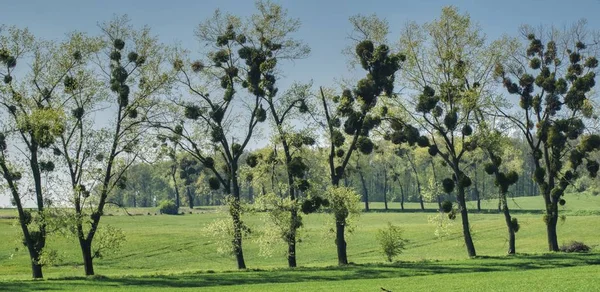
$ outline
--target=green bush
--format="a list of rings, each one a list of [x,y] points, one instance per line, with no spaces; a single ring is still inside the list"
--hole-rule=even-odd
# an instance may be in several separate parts
[[[161,214],[176,215],[178,214],[178,208],[173,200],[162,200],[159,204],[159,211]]]
[[[382,229],[378,230],[376,237],[380,245],[382,251],[386,257],[389,262],[392,262],[394,257],[402,253],[405,248],[405,245],[408,241],[402,237],[402,229],[398,226],[396,226],[388,222],[387,228]]]

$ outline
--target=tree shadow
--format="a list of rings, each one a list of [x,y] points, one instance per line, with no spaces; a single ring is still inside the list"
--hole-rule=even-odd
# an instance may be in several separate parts
[[[406,209],[392,208],[384,209],[372,208],[367,211],[363,209],[362,212],[367,213],[437,213],[440,211],[437,209]],[[512,214],[542,214],[546,213],[542,210],[530,209],[511,209],[510,212]],[[469,214],[501,214],[501,212],[496,209],[483,209],[479,210],[473,209],[469,209]]]
[[[182,288],[246,285],[272,283],[287,283],[333,281],[343,281],[347,280],[408,277],[442,274],[481,273],[504,272],[572,267],[590,265],[600,265],[600,253],[577,254],[553,253],[551,254],[520,254],[511,256],[495,257],[477,257],[469,260],[451,261],[431,261],[359,264],[313,268],[278,269],[262,270],[227,271],[215,273],[211,271],[169,275],[159,275],[124,277],[110,277],[98,276],[89,278],[81,277],[74,277],[54,279],[42,281],[28,281],[0,282],[0,287],[6,291],[57,290],[84,290],[89,287],[125,288],[129,287]]]

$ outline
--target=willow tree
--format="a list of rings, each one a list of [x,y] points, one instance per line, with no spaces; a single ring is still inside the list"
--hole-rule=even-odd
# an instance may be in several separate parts
[[[359,58],[361,67],[368,72],[367,76],[357,82],[356,86],[352,89],[345,89],[341,95],[328,99],[322,88],[320,93],[322,102],[329,147],[328,161],[330,182],[334,189],[339,187],[340,180],[344,177],[344,172],[354,151],[357,150],[364,154],[370,154],[373,150],[374,144],[369,137],[371,130],[381,123],[380,114],[386,111],[378,112],[374,110],[381,95],[391,96],[393,94],[395,75],[404,59],[404,55],[391,52],[389,47],[383,44],[376,46],[369,40],[364,40],[356,45],[356,54]],[[338,261],[340,265],[348,265],[345,236],[345,230],[349,213],[347,209],[341,208],[335,208],[336,241]],[[318,209],[320,200],[318,199],[313,206]],[[339,194],[344,192],[333,190],[331,194]]]
[[[54,170],[56,164],[52,161],[50,148],[56,140],[65,130],[65,119],[63,110],[52,106],[65,78],[79,62],[80,55],[71,55],[63,49],[69,47],[69,39],[60,44],[38,40],[25,29],[0,27],[0,74],[4,78],[0,88],[0,101],[3,111],[2,132],[0,132],[0,171],[12,196],[12,202],[17,208],[20,226],[23,232],[23,243],[29,251],[33,278],[43,278],[42,258],[49,230],[47,218],[52,217],[47,215],[53,199],[44,184],[49,180],[47,174]],[[24,204],[28,194],[33,195],[35,210],[26,210]],[[25,186],[32,185],[31,189]]]
[[[407,59],[402,81],[405,81],[408,89],[418,93],[413,100],[414,111],[410,110],[412,116],[420,125],[421,129],[427,133],[429,139],[420,139],[416,142],[422,147],[428,147],[431,155],[440,155],[452,173],[452,177],[444,179],[443,184],[446,192],[455,194],[461,215],[465,244],[469,256],[475,256],[476,253],[471,234],[464,190],[471,185],[471,180],[465,173],[464,156],[466,152],[474,150],[477,146],[476,142],[470,137],[473,132],[474,118],[473,111],[480,106],[485,106],[487,97],[493,84],[492,74],[495,62],[499,57],[499,51],[496,44],[490,45],[486,44],[485,39],[477,25],[472,23],[468,15],[459,13],[455,7],[444,7],[439,19],[423,25],[411,23],[406,26],[401,35],[400,48],[406,53]],[[418,131],[404,131],[406,138],[419,136]],[[395,139],[401,140],[406,139],[401,136]]]
[[[584,168],[591,177],[596,177],[600,164],[588,154],[600,148],[600,136],[585,129],[592,119],[594,111],[593,93],[598,65],[599,38],[597,33],[591,32],[586,28],[585,22],[581,21],[567,29],[536,30],[525,26],[522,31],[528,43],[510,62],[499,63],[495,72],[501,79],[508,93],[519,96],[519,107],[513,111],[497,109],[516,126],[525,138],[535,167],[534,179],[538,186],[545,205],[545,213],[544,220],[546,224],[548,247],[549,251],[558,251],[557,224],[559,216],[558,205],[565,205],[564,193],[566,188],[582,175]]]
[[[274,101],[278,91],[276,84],[279,72],[278,64],[282,61],[296,59],[304,55],[304,46],[289,36],[299,28],[296,20],[290,20],[280,6],[267,2],[257,2],[257,13],[244,20],[231,15],[224,15],[217,11],[213,17],[199,26],[197,35],[200,42],[211,48],[206,60],[191,61],[175,60],[174,64],[179,73],[180,81],[193,98],[176,102],[183,110],[183,114],[188,121],[170,127],[172,133],[179,137],[181,148],[188,152],[214,174],[209,183],[214,190],[223,187],[224,191],[229,197],[229,211],[232,221],[232,250],[240,269],[246,268],[242,245],[243,233],[249,230],[241,219],[242,211],[240,196],[240,159],[248,146],[258,125],[266,120],[269,109],[268,100]],[[204,141],[202,136],[194,135],[201,132],[209,133],[210,141]],[[219,155],[222,159],[222,165],[217,165],[216,160],[210,155]],[[290,110],[302,104],[295,102],[289,106]]]

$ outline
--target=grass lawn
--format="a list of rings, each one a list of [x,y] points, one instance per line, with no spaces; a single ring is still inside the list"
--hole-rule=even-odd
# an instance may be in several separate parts
[[[600,254],[552,254],[548,255],[521,255],[509,257],[494,257],[458,260],[411,262],[398,262],[391,264],[375,264],[353,265],[345,267],[330,267],[219,272],[203,272],[172,274],[162,274],[139,276],[121,276],[84,278],[79,277],[52,279],[40,281],[17,281],[11,280],[0,283],[8,291],[31,291],[35,290],[54,291],[66,290],[89,291],[111,291],[116,290],[139,291],[174,290],[209,291],[378,291],[382,288],[394,291],[438,291],[442,290],[485,291],[596,291],[600,288],[600,280],[597,276],[600,271]]]
[[[0,233],[0,291],[57,290],[108,290],[122,288],[139,291],[163,288],[188,288],[195,291],[200,287],[211,290],[276,291],[337,290],[352,291],[381,291],[380,287],[395,291],[456,289],[469,290],[519,290],[587,291],[600,290],[600,279],[596,280],[600,270],[600,232],[596,227],[600,225],[600,197],[566,195],[567,205],[562,209],[567,218],[559,224],[559,242],[566,243],[572,240],[582,241],[594,248],[594,252],[582,255],[562,254],[543,254],[546,250],[546,238],[541,209],[542,201],[540,197],[518,198],[510,203],[522,227],[517,236],[517,252],[522,254],[515,257],[504,256],[507,247],[506,232],[502,215],[487,210],[495,210],[496,201],[483,201],[482,212],[469,215],[479,258],[467,260],[459,219],[449,227],[447,236],[441,239],[435,236],[436,225],[429,223],[428,217],[436,216],[436,212],[421,212],[415,203],[406,204],[407,211],[400,211],[398,202],[389,203],[392,210],[384,212],[382,203],[372,203],[373,212],[363,213],[354,223],[354,232],[348,235],[348,256],[353,265],[341,268],[331,266],[337,262],[334,240],[328,231],[332,226],[331,215],[322,213],[305,216],[297,251],[299,269],[287,270],[283,244],[272,246],[273,255],[269,257],[259,256],[259,245],[252,236],[244,241],[244,250],[248,271],[235,271],[235,261],[231,256],[216,254],[217,244],[211,236],[202,232],[204,226],[226,215],[211,208],[202,208],[179,216],[153,215],[156,209],[135,209],[128,212],[139,216],[125,216],[118,210],[110,211],[116,216],[105,216],[100,224],[109,224],[123,229],[128,240],[120,251],[95,261],[96,278],[82,278],[83,270],[77,243],[72,239],[54,236],[49,239],[48,246],[59,251],[61,261],[44,269],[45,277],[51,280],[31,281],[27,252],[23,249],[17,252],[20,230],[8,216],[14,215],[14,210],[0,210]],[[400,262],[387,264],[379,250],[374,234],[389,222],[401,226],[404,231],[404,237],[410,240],[404,253],[397,258]],[[264,224],[260,214],[251,214],[244,219],[253,231],[259,232]]]

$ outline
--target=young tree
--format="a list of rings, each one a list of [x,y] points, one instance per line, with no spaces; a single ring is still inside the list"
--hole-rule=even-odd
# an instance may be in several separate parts
[[[43,184],[44,175],[54,170],[56,164],[51,160],[47,160],[46,151],[64,131],[64,114],[62,110],[50,107],[65,77],[78,63],[77,59],[65,53],[64,48],[69,46],[68,41],[58,45],[54,43],[38,40],[26,29],[0,26],[0,75],[4,78],[0,88],[0,101],[3,111],[2,131],[0,133],[0,172],[8,186],[19,215],[19,224],[23,233],[23,243],[29,251],[33,278],[43,278],[41,257],[46,244],[46,238],[49,232],[47,217],[52,200]],[[23,202],[28,193],[32,193],[35,204],[35,212],[25,210]],[[31,180],[26,183],[34,187],[28,191],[20,180]]]
[[[297,195],[298,191],[305,191],[310,187],[310,183],[306,180],[305,175],[307,165],[300,154],[301,146],[310,146],[315,144],[314,138],[300,133],[294,133],[290,124],[290,119],[297,117],[292,110],[296,110],[300,113],[304,113],[308,112],[307,99],[309,96],[309,89],[310,85],[294,85],[291,90],[279,98],[274,94],[266,96],[264,99],[270,110],[272,122],[276,130],[276,138],[282,149],[284,157],[284,164],[286,169],[288,190],[288,195],[290,202],[288,210],[290,214],[289,227],[285,228],[282,236],[288,245],[288,249],[287,258],[289,267],[296,267],[296,231],[301,225],[301,218],[298,213],[298,207],[299,207]],[[267,20],[277,22],[284,22],[279,24],[275,23],[268,25],[279,27],[291,32],[295,30],[293,27],[285,28],[289,25],[296,27],[299,25],[295,23],[285,23],[286,20],[285,15],[274,15]]]
[[[329,137],[329,148],[328,161],[330,182],[334,189],[338,187],[354,150],[357,150],[364,154],[368,154],[373,151],[374,145],[369,136],[371,130],[380,124],[382,118],[373,110],[377,104],[378,98],[383,94],[390,96],[393,94],[395,75],[404,59],[403,55],[390,52],[389,47],[383,44],[376,46],[369,40],[363,40],[356,47],[356,54],[360,59],[360,63],[363,69],[368,72],[367,76],[357,82],[356,86],[353,90],[345,89],[341,96],[332,97],[333,104],[330,103],[322,88],[320,92],[326,124],[326,131]],[[335,212],[336,238],[338,261],[340,265],[348,265],[345,236],[346,219],[350,212],[341,210]],[[341,193],[342,191],[332,191],[328,193]],[[343,126],[344,133],[339,129]],[[345,142],[348,136],[349,141]],[[314,204],[318,208],[319,204]],[[345,206],[341,204],[337,206]]]
[[[473,131],[473,111],[476,107],[485,106],[486,96],[491,90],[493,65],[499,57],[498,44],[487,45],[479,29],[470,19],[468,15],[462,15],[453,7],[444,7],[439,19],[421,26],[413,23],[406,26],[401,36],[400,43],[401,48],[408,56],[403,76],[408,88],[421,93],[414,102],[416,113],[410,113],[428,135],[430,140],[418,137],[418,131],[411,133],[406,131],[405,136],[418,138],[417,144],[422,147],[429,147],[429,153],[433,156],[439,154],[452,172],[452,178],[446,178],[443,183],[446,193],[455,192],[461,215],[465,245],[469,256],[475,256],[476,252],[471,235],[465,195],[465,189],[471,185],[471,180],[465,173],[463,158],[464,153],[476,149],[477,145],[470,137]]]
[[[502,150],[507,143],[506,138],[497,130],[490,131],[488,127],[480,119],[479,126],[482,135],[478,139],[480,147],[486,154],[490,162],[486,163],[484,167],[487,174],[494,176],[495,181],[498,191],[500,203],[500,207],[505,218],[505,222],[508,230],[509,245],[507,254],[516,254],[515,240],[515,235],[519,230],[519,226],[517,218],[510,215],[507,198],[509,187],[517,182],[519,178],[518,172],[511,170],[507,170],[507,168],[502,166],[503,158],[504,154]]]
[[[548,250],[558,251],[557,225],[559,216],[558,206],[566,204],[563,196],[566,188],[582,175],[581,168],[585,167],[590,176],[595,177],[599,168],[598,162],[590,157],[588,153],[600,149],[600,136],[586,131],[586,125],[593,115],[594,105],[591,99],[598,68],[598,59],[599,39],[597,33],[588,31],[584,20],[565,30],[550,29],[537,31],[530,27],[524,27],[522,32],[529,42],[524,54],[517,52],[511,62],[504,64],[498,63],[495,73],[502,81],[509,94],[514,94],[520,97],[519,108],[513,111],[498,108],[499,112],[516,126],[525,138],[535,167],[534,179],[544,200],[546,213],[544,217],[547,229]]]
[[[278,90],[276,84],[278,73],[278,63],[284,60],[291,60],[306,56],[306,47],[289,36],[298,29],[298,20],[289,20],[280,6],[269,2],[257,2],[258,12],[245,20],[229,15],[224,15],[217,11],[214,17],[199,26],[197,36],[201,42],[212,46],[213,51],[209,53],[207,62],[198,61],[190,62],[187,67],[182,60],[175,60],[174,65],[179,73],[180,81],[196,99],[178,103],[184,110],[185,117],[197,124],[196,131],[183,129],[193,125],[183,123],[167,127],[181,140],[180,146],[205,166],[215,176],[210,179],[211,188],[217,189],[223,186],[225,193],[232,195],[229,201],[233,230],[232,249],[240,269],[246,268],[242,245],[243,233],[246,228],[241,218],[240,191],[241,182],[239,177],[240,159],[252,138],[258,124],[266,120],[268,108],[264,109],[265,100],[275,100]],[[210,133],[211,141],[204,147],[198,136],[199,131]],[[206,148],[211,149],[223,158],[223,165],[217,165]],[[301,102],[293,102],[288,108],[292,109],[301,106]],[[240,86],[246,90],[246,94],[237,90]]]

